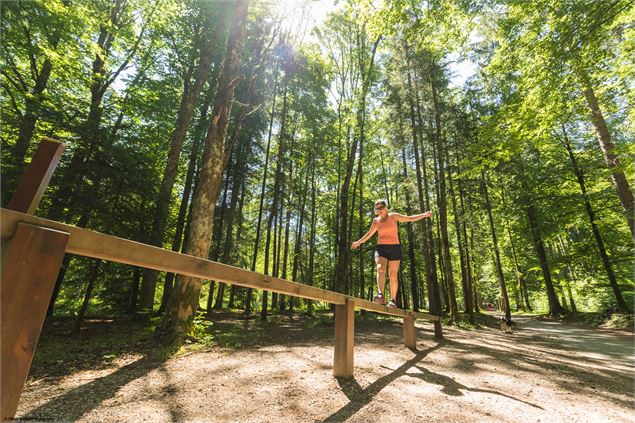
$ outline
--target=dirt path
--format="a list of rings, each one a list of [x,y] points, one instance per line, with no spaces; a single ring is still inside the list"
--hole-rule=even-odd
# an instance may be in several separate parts
[[[339,380],[332,377],[332,324],[324,321],[309,328],[297,318],[263,327],[254,322],[230,320],[214,325],[219,337],[228,331],[245,334],[236,348],[218,348],[161,361],[140,353],[130,353],[99,369],[84,369],[54,376],[42,376],[42,369],[35,369],[29,380],[18,411],[18,418],[73,421],[266,421],[295,422],[305,421],[460,422],[485,421],[508,422],[631,422],[635,413],[633,393],[635,370],[633,335],[622,332],[588,328],[527,317],[517,317],[513,335],[490,329],[469,332],[446,327],[446,339],[440,343],[432,339],[431,325],[418,323],[417,352],[402,347],[402,327],[397,321],[362,318],[356,319],[355,379]]]

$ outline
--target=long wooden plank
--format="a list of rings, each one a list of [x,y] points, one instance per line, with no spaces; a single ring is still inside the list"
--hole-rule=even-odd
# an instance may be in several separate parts
[[[1,373],[0,382],[1,420],[13,418],[25,383],[39,337],[69,235],[68,233],[20,223],[15,231],[15,235],[4,249],[0,282],[0,351]]]
[[[434,315],[428,313],[418,312],[412,312],[413,317],[416,319],[422,319],[431,321],[436,322],[440,322],[440,316]]]
[[[8,209],[30,214],[34,213],[53,174],[58,164],[65,146],[59,141],[48,138],[43,138],[38,147],[30,163],[20,181],[7,206]]]
[[[355,307],[357,308],[389,315],[401,317],[405,317],[408,312],[409,311],[397,308],[393,308],[371,302],[363,299],[355,298]]]
[[[79,255],[190,276],[203,279],[210,279],[240,286],[261,289],[334,304],[345,304],[346,296],[330,291],[253,272],[243,269],[195,257],[92,231],[5,209],[1,209],[1,239],[11,238],[19,221],[70,233],[70,238],[65,252]]]
[[[262,289],[294,296],[336,304],[345,304],[348,296],[330,291],[257,273],[227,265],[116,237],[5,209],[0,209],[1,236],[4,241],[12,236],[19,221],[67,232],[71,235],[65,251],[69,253],[180,274],[223,282],[251,288]],[[353,299],[356,308],[404,318],[407,313],[412,313],[415,319],[423,319],[439,322],[438,316],[420,312],[411,312],[403,309],[391,308],[358,298]]]
[[[405,317],[406,315],[411,314],[416,319],[423,319],[431,321],[440,321],[440,317],[432,314],[421,312],[413,312],[406,310],[396,308],[392,308],[382,305],[371,302],[366,300],[355,298],[355,307],[361,309],[380,313],[390,315],[401,317]]]

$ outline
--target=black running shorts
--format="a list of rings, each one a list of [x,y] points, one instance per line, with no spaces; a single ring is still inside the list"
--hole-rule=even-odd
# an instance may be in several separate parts
[[[389,261],[402,260],[402,250],[400,244],[380,244],[376,245],[374,255],[376,257],[383,257],[389,260]]]

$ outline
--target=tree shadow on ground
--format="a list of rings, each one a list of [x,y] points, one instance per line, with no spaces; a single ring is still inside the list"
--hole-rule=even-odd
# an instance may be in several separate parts
[[[489,389],[471,388],[458,382],[450,377],[443,375],[439,373],[435,373],[419,365],[413,366],[422,373],[407,373],[404,375],[422,380],[428,383],[437,384],[441,386],[441,392],[447,395],[454,396],[463,396],[462,390],[499,395],[531,406],[543,410],[544,408],[530,402],[524,401],[509,395],[493,390]]]
[[[153,356],[145,356],[136,361],[120,368],[115,372],[82,385],[52,399],[46,403],[29,411],[25,416],[20,416],[18,420],[55,420],[59,417],[67,421],[75,421],[99,406],[104,401],[114,396],[119,389],[132,381],[144,376],[151,371],[161,366],[164,361]]]
[[[596,367],[602,365],[606,366],[608,357],[604,359],[577,355],[573,356],[562,351],[562,344],[566,342],[577,346],[577,353],[590,349],[588,345],[583,345],[570,334],[565,338],[546,339],[542,335],[527,331],[528,335],[508,339],[499,335],[489,334],[485,336],[486,342],[476,344],[465,338],[465,334],[455,333],[451,340],[446,340],[446,347],[449,353],[455,352],[460,354],[462,360],[448,366],[459,369],[485,367],[494,362],[515,372],[526,372],[558,386],[565,391],[575,394],[584,394],[592,397],[602,391],[605,399],[623,407],[632,408],[632,398],[627,398],[632,388],[632,376],[630,372]]]
[[[147,322],[139,321],[131,317],[107,318],[86,318],[79,336],[70,336],[69,332],[74,323],[74,319],[63,317],[46,320],[29,373],[29,380],[45,378],[48,383],[55,383],[67,376],[80,371],[89,371],[110,369],[113,365],[113,360],[124,358],[132,358],[149,355],[161,348],[157,341],[153,336],[153,326]]]

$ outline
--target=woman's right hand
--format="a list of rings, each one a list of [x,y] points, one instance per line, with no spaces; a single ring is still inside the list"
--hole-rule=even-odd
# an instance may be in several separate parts
[[[358,241],[356,241],[352,243],[352,248],[353,250],[359,247],[362,244]]]

